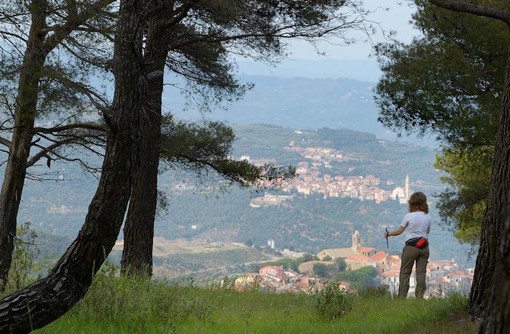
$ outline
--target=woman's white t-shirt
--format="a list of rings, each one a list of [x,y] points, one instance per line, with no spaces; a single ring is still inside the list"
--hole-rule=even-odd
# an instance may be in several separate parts
[[[427,238],[427,235],[430,231],[431,223],[431,219],[429,215],[421,211],[414,211],[416,212],[411,212],[405,215],[400,225],[406,229],[407,231],[406,237],[406,241],[415,238],[419,237],[423,237]]]

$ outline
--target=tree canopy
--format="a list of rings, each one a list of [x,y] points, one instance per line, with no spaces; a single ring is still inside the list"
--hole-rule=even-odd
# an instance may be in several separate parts
[[[504,80],[503,70],[506,64],[506,42],[509,36],[502,22],[463,13],[453,12],[431,5],[426,1],[416,1],[417,11],[413,16],[413,21],[424,37],[414,39],[409,45],[398,42],[378,45],[376,50],[383,72],[383,76],[377,85],[375,98],[380,111],[379,121],[399,133],[417,132],[421,134],[433,134],[445,145],[477,146],[490,145],[494,143],[498,126]]]
[[[150,2],[144,26],[143,63],[149,80],[146,103],[143,108],[147,117],[141,118],[141,137],[140,164],[133,189],[124,230],[125,240],[121,272],[148,276],[152,275],[152,243],[155,209],[157,176],[161,141],[160,134],[163,103],[161,96],[163,90],[165,67],[184,79],[193,98],[203,102],[202,106],[207,110],[210,101],[215,102],[239,98],[247,87],[239,84],[235,78],[235,57],[245,57],[272,62],[286,56],[286,39],[299,38],[312,42],[318,39],[334,36],[345,39],[345,30],[365,27],[361,23],[366,13],[357,1],[302,2],[290,1],[214,1]],[[264,169],[251,168],[247,163],[214,157],[207,162],[200,150],[193,156],[188,149],[188,164],[213,167],[228,179],[242,182],[252,182],[257,174],[266,178],[279,178],[280,170],[267,165]],[[194,135],[201,136],[207,132],[188,128]],[[228,141],[228,134],[223,128],[221,137]],[[183,136],[172,139],[189,141]]]
[[[115,85],[112,104],[101,110],[106,129],[105,155],[97,191],[92,200],[83,226],[75,240],[47,277],[0,301],[0,331],[24,332],[41,327],[62,315],[85,294],[95,274],[113,247],[123,221],[126,216],[124,235],[152,242],[160,143],[163,77],[166,65],[201,86],[220,92],[221,96],[237,96],[240,86],[231,80],[230,71],[232,64],[226,56],[239,55],[269,61],[285,55],[285,39],[300,38],[310,41],[333,36],[343,37],[346,29],[363,27],[364,12],[357,1],[222,1],[155,1],[145,4],[138,1],[120,0],[116,21],[112,15],[103,22],[115,22],[113,58],[99,62],[112,71]],[[44,69],[49,52],[60,45],[87,64],[96,59],[83,56],[88,49],[74,49],[62,41],[78,41],[84,31],[99,32],[89,20],[112,3],[108,1],[83,4],[72,0],[61,4],[38,0],[18,4],[30,12],[20,26],[20,45],[24,48],[14,112],[13,134],[0,201],[0,249],[3,255],[12,253],[12,239],[16,232],[15,226],[36,120],[40,114],[38,104],[45,77]],[[152,249],[150,244],[132,247],[132,252],[122,260],[139,258],[142,265],[151,261]],[[10,265],[10,261],[1,261],[0,277]],[[184,49],[195,46],[194,52],[181,57]],[[98,48],[108,50],[97,36]],[[11,15],[7,14],[0,18],[10,23]],[[2,36],[10,35],[11,31],[3,30]],[[94,95],[89,89],[85,96],[90,97]],[[190,64],[190,70],[179,72]],[[106,43],[112,36],[105,34]],[[169,51],[174,51],[173,57],[169,57]],[[31,26],[27,31],[24,23]],[[73,86],[70,80],[66,85]]]
[[[504,69],[506,65],[506,42],[509,37],[503,22],[459,12],[453,12],[432,5],[427,1],[416,1],[417,10],[413,17],[414,25],[424,34],[407,45],[397,42],[378,45],[376,51],[384,74],[376,89],[376,102],[380,109],[379,121],[401,134],[415,132],[421,135],[432,134],[443,144],[442,152],[437,156],[436,167],[446,173],[442,180],[448,188],[440,194],[438,208],[443,222],[453,230],[456,237],[462,242],[478,244],[482,220],[488,191],[493,149],[499,124],[499,119],[504,83]]]
[[[497,130],[494,139],[494,147],[490,181],[481,231],[480,244],[473,283],[470,294],[468,309],[474,317],[484,317],[478,332],[483,333],[500,333],[507,332],[509,327],[510,309],[508,302],[510,295],[509,265],[510,251],[510,221],[508,212],[510,187],[510,143],[508,134],[510,130],[510,44],[507,38],[502,45],[505,49],[504,82],[501,92],[493,91],[492,95],[501,98],[501,106],[497,126]],[[467,130],[455,132],[455,128],[444,132],[449,123],[454,124],[463,117],[468,120],[472,119],[470,110],[476,111],[473,115],[486,115],[488,125],[492,123],[490,113],[483,108],[484,104],[475,99],[465,98],[461,89],[459,96],[446,97],[443,102],[453,106],[462,113],[456,115],[449,114],[447,109],[436,114],[428,112],[422,113],[417,109],[413,110],[419,117],[410,116],[402,125],[415,126],[436,131],[441,139],[451,140],[449,133],[458,133],[459,139],[453,143],[466,144],[473,144],[477,142],[477,121],[470,125],[460,122],[458,126],[467,126]],[[471,14],[482,19],[489,19],[502,24],[502,30],[508,35],[510,28],[510,5],[504,1],[496,1],[430,0],[427,2],[417,1],[418,5],[430,3],[453,12]],[[451,83],[458,83],[457,76],[451,76],[444,86],[437,85],[450,94]],[[491,92],[491,85],[486,83],[474,87]],[[411,94],[407,98],[415,98],[420,101],[420,89]],[[492,35],[484,34],[479,42],[491,41]],[[478,26],[473,21],[472,32],[484,27]],[[480,64],[475,57],[472,61],[474,65]],[[423,86],[427,87],[428,80],[424,80]],[[488,52],[489,62],[493,54]],[[453,41],[452,45],[458,45],[457,41]],[[450,64],[451,68],[455,68],[455,64]],[[441,108],[440,103],[434,107]],[[458,87],[464,87],[461,82]],[[384,103],[380,106],[384,108]]]

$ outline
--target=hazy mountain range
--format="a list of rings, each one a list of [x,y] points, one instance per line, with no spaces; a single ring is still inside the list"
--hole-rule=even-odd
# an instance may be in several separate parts
[[[373,98],[375,83],[344,78],[312,78],[298,77],[245,75],[241,77],[241,82],[254,84],[253,88],[247,92],[243,99],[224,106],[228,109],[215,108],[209,113],[202,113],[192,103],[187,105],[186,100],[175,90],[165,91],[163,99],[166,107],[177,117],[181,119],[199,121],[205,119],[220,121],[230,124],[251,124],[258,123],[269,124],[296,129],[312,130],[326,127],[332,129],[347,129],[371,133],[382,139],[405,141],[424,146],[432,147],[435,143],[429,138],[419,138],[415,136],[399,138],[392,132],[377,121],[378,111]]]

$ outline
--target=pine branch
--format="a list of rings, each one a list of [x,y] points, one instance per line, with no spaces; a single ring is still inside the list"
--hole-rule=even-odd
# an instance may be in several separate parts
[[[431,3],[439,7],[453,11],[467,13],[479,16],[482,16],[496,19],[504,22],[510,25],[510,12],[505,11],[492,7],[480,5],[476,5],[465,1],[453,0],[430,0]]]

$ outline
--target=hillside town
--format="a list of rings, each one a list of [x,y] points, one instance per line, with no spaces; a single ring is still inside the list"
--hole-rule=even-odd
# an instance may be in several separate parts
[[[359,176],[346,176],[326,174],[321,174],[320,168],[331,168],[332,163],[346,161],[347,159],[342,152],[331,148],[323,147],[297,147],[293,141],[285,149],[299,154],[303,157],[312,162],[304,161],[299,162],[296,171],[297,177],[290,181],[284,190],[289,192],[295,188],[299,193],[307,195],[314,193],[321,193],[325,198],[330,197],[345,197],[356,198],[360,200],[373,200],[379,203],[389,200],[397,200],[405,204],[410,193],[409,192],[409,176],[406,176],[404,187],[396,187],[391,190],[383,190],[378,187],[381,183],[380,179],[373,175]],[[394,181],[386,181],[388,186],[392,185]]]
[[[287,181],[281,186],[281,190],[289,193],[296,191],[301,195],[321,194],[326,198],[355,198],[360,200],[374,201],[378,204],[390,200],[398,201],[402,204],[406,204],[410,194],[410,182],[409,175],[406,176],[403,186],[397,186],[389,190],[382,189],[379,187],[381,180],[373,175],[346,176],[329,174],[320,172],[325,168],[331,168],[331,164],[335,162],[341,162],[346,160],[342,152],[331,148],[321,147],[300,147],[291,142],[285,149],[299,154],[306,159],[312,161],[300,161],[296,168],[296,177]],[[279,205],[292,198],[292,196],[272,195],[267,194],[263,197],[254,198],[250,204],[253,207]],[[395,182],[391,180],[386,180],[386,186],[391,187]],[[243,156],[242,159],[249,160],[249,156]]]
[[[377,270],[377,275],[373,282],[374,286],[386,285],[394,295],[398,292],[399,283],[400,255],[389,255],[385,252],[368,246],[364,246],[359,231],[355,231],[352,236],[352,247],[344,248],[324,249],[317,254],[318,260],[304,262],[299,265],[299,272],[284,268],[283,265],[270,265],[260,268],[258,273],[249,273],[236,279],[235,288],[240,291],[248,289],[259,288],[274,292],[309,293],[321,288],[328,281],[317,276],[313,271],[314,265],[318,263],[328,266],[337,266],[336,260],[343,259],[347,266],[346,270],[354,270],[370,266]],[[452,292],[456,292],[467,295],[470,289],[473,279],[474,269],[465,269],[459,266],[454,259],[446,260],[429,261],[427,268],[427,289],[424,298],[443,297]],[[356,293],[356,290],[351,287],[349,282],[341,281],[337,283],[340,288],[350,293]],[[415,282],[414,273],[410,281],[410,287],[408,296],[414,296]]]

